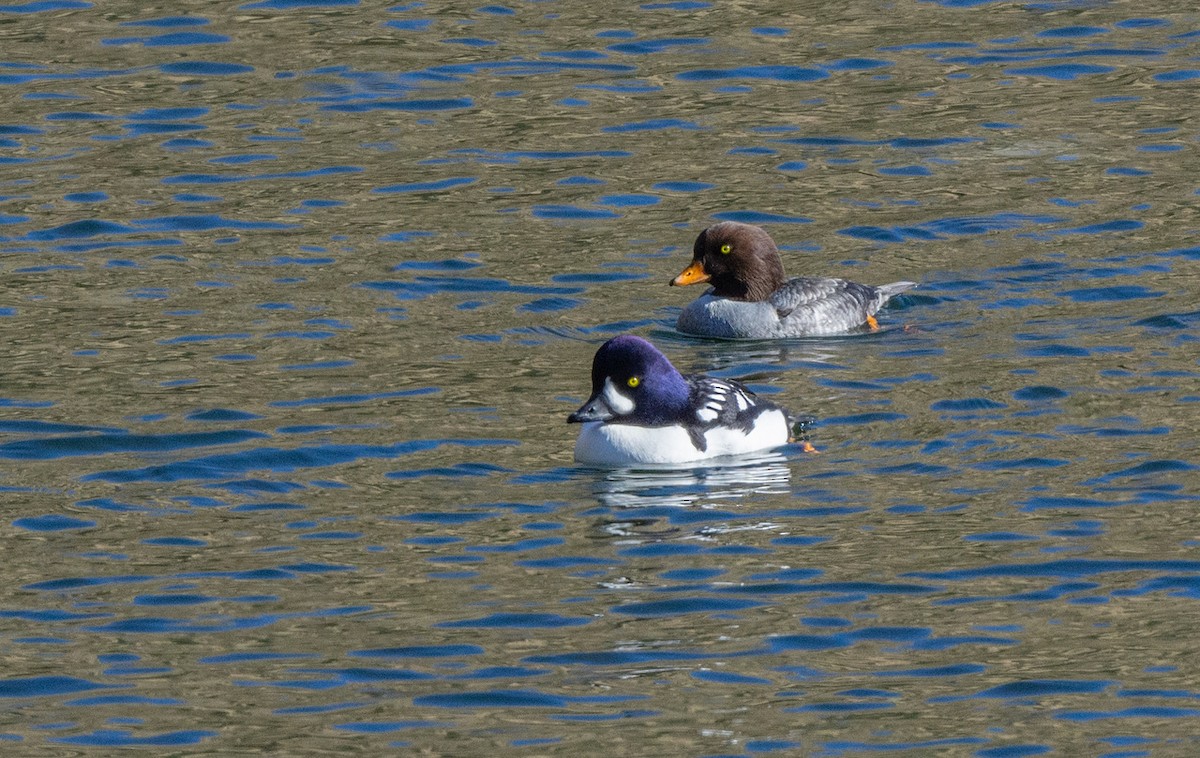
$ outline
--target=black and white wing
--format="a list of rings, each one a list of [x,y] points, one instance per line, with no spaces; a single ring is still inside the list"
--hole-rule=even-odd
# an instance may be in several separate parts
[[[691,383],[695,424],[702,428],[718,426],[747,430],[752,427],[755,420],[764,410],[775,408],[773,404],[758,398],[756,394],[738,382],[707,377],[688,377]]]

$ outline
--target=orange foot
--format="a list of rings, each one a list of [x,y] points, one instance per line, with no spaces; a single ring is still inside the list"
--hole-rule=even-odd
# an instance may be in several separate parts
[[[874,331],[879,329],[878,323],[874,316],[869,315],[866,320],[866,325],[870,330]]]
[[[802,451],[806,453],[819,454],[819,452],[812,444],[807,441],[799,441]]]

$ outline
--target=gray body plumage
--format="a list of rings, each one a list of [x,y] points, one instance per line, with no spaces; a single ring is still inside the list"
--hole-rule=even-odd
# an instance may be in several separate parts
[[[858,329],[895,295],[914,287],[916,283],[903,281],[879,286],[870,286],[835,278],[797,277],[789,280],[771,294],[767,301],[748,301],[714,295],[712,289],[686,306],[678,318],[677,327],[681,332],[730,339],[767,339],[844,334]]]

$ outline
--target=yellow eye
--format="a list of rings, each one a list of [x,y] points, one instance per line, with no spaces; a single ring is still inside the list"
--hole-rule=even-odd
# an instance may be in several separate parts
[[[720,248],[720,252],[723,254],[729,254],[733,247],[729,244],[723,244]]]
[[[627,385],[631,388],[635,388],[639,386],[640,382],[640,378],[636,376],[631,376],[627,381]]]

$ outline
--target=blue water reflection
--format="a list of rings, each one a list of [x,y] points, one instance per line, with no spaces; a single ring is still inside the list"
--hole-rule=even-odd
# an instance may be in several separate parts
[[[1192,509],[1200,498],[1194,440],[1197,385],[1192,155],[1198,141],[1185,88],[1198,77],[1193,20],[1180,10],[1046,2],[934,1],[907,15],[852,8],[827,19],[763,11],[748,20],[710,2],[654,2],[586,11],[540,4],[370,7],[355,0],[269,0],[178,16],[65,0],[0,5],[20,44],[0,65],[9,110],[0,132],[0,259],[7,275],[0,473],[8,536],[0,626],[9,650],[0,741],[37,750],[160,747],[182,752],[351,750],[478,754],[498,749],[695,755],[937,753],[986,756],[1195,753],[1192,603],[1200,594]],[[630,330],[654,339],[681,367],[741,381],[806,417],[815,455],[793,444],[765,456],[675,470],[598,470],[572,465],[565,415],[583,399],[595,346]],[[791,273],[921,282],[884,311],[874,334],[781,343],[693,341],[672,328],[690,293],[667,287],[702,227],[719,219],[767,225]]]

